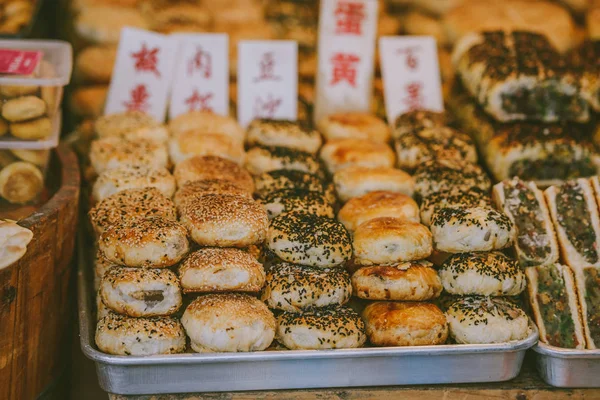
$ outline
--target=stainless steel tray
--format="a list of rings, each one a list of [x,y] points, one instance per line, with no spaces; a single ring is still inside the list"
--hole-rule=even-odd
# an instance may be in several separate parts
[[[485,382],[496,382],[510,380],[518,375],[526,350],[534,345],[539,337],[534,326],[531,335],[524,340],[495,345],[452,345],[349,349],[314,351],[269,351],[250,353],[187,354],[151,356],[113,356],[98,351],[94,342],[95,320],[92,308],[91,287],[83,251],[80,245],[78,279],[80,336],[82,350],[86,356],[96,362],[100,386],[109,393],[122,394],[149,394],[307,388],[398,385]]]
[[[558,387],[568,387],[572,388],[581,387],[600,387],[600,350],[584,350],[562,349],[540,342],[532,349],[536,354],[536,363],[538,372],[543,380],[550,385]]]

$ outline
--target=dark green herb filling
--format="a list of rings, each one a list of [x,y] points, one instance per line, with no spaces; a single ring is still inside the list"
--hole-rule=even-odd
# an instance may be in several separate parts
[[[519,181],[514,187],[504,187],[504,193],[508,210],[512,215],[518,231],[517,246],[524,253],[520,261],[527,266],[539,264],[545,260],[551,252],[550,241],[544,225],[544,219],[538,202],[533,191]]]
[[[584,270],[586,293],[585,298],[587,306],[587,320],[590,331],[590,335],[596,346],[600,345],[600,274],[598,269],[594,268],[588,268]]]
[[[541,86],[537,86],[533,89],[521,88],[513,92],[502,94],[502,106],[505,111],[509,113],[517,113],[535,117],[543,118],[555,115],[561,119],[576,119],[586,107],[585,101],[580,96],[562,93],[559,87],[552,83]]]
[[[597,170],[595,166],[589,158],[574,160],[550,156],[536,160],[519,160],[512,164],[509,170],[509,176],[517,176],[524,180],[548,180],[555,179],[566,180],[592,176],[597,174]]]
[[[591,224],[591,217],[588,211],[585,199],[582,191],[576,182],[567,182],[561,186],[559,192],[556,197],[556,204],[558,215],[558,222],[565,231],[567,236],[579,254],[583,256],[588,263],[593,264],[598,261],[597,246],[594,229]]]
[[[548,267],[537,267],[538,277],[538,291],[537,298],[541,315],[546,329],[546,340],[550,345],[563,348],[574,348],[579,344],[576,337],[574,323],[572,319],[566,291],[565,283],[559,271],[553,264]]]

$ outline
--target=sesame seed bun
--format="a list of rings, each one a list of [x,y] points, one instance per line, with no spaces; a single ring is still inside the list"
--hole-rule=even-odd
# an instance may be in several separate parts
[[[325,183],[318,176],[308,173],[296,170],[277,170],[268,172],[255,177],[256,193],[259,197],[263,198],[276,191],[288,189],[301,189],[320,192],[324,193],[328,201],[333,205],[336,201],[336,197],[335,190],[332,184]]]
[[[157,188],[150,187],[139,189],[127,189],[116,193],[104,199],[89,211],[89,216],[95,232],[99,234],[105,231],[113,224],[120,224],[137,218],[155,216],[162,217],[169,220],[175,221],[177,217],[176,210],[173,202],[162,194]]]
[[[101,201],[114,194],[127,189],[139,189],[152,187],[158,189],[166,198],[171,198],[175,190],[176,183],[174,178],[166,168],[149,167],[140,165],[134,165],[132,166],[125,166],[103,172],[98,177],[93,185],[92,194],[95,201]]]
[[[232,181],[230,181],[219,179],[207,179],[205,180],[198,180],[188,182],[178,189],[174,198],[174,202],[178,210],[182,210],[188,202],[193,201],[198,197],[209,194],[222,194],[235,195],[249,198],[252,199],[252,193],[245,188]]]
[[[277,340],[290,350],[308,350],[348,348],[359,348],[366,342],[365,325],[358,314],[348,307],[343,306],[337,307],[332,307],[319,308],[301,313],[283,312],[278,317]]]
[[[283,147],[310,153],[315,155],[321,146],[322,140],[318,131],[304,129],[300,124],[294,121],[262,119],[258,119],[251,122],[247,130],[247,144],[251,146],[257,145]]]
[[[444,190],[458,188],[464,191],[468,191],[472,187],[477,187],[485,192],[489,192],[491,188],[491,181],[484,171],[478,165],[464,161],[444,159],[426,161],[417,167],[413,176],[415,183],[415,192],[421,198],[425,198],[431,194]]]
[[[328,218],[297,212],[283,214],[273,219],[270,224],[267,235],[267,245],[270,250],[283,260],[293,263],[324,268],[339,266],[350,259],[352,255],[352,247],[350,235],[341,223]]]
[[[96,330],[95,340],[99,350],[105,353],[116,355],[144,356],[149,355],[182,353],[186,348],[186,336],[182,325],[177,319],[166,317],[134,318],[110,312],[99,321]]]
[[[433,216],[430,227],[436,250],[452,253],[460,253],[474,251],[485,251],[498,250],[511,246],[517,235],[516,229],[510,220],[506,215],[491,208],[477,207],[468,208],[462,207],[448,207],[438,210]]]
[[[133,317],[146,317],[171,315],[178,310],[182,302],[181,289],[176,275],[171,271],[167,269],[123,268],[112,268],[104,275],[100,287],[100,294],[105,305],[115,312]]]
[[[99,138],[104,138],[113,137],[132,140],[144,139],[157,141],[163,143],[167,141],[169,134],[166,128],[152,117],[140,111],[125,111],[127,112],[104,115],[98,118],[94,123],[94,130]]]
[[[249,253],[243,250],[228,248],[204,248],[190,254],[181,264],[179,268],[179,276],[185,293],[194,292],[217,292],[226,291],[259,292],[265,283],[265,273],[262,265]]]
[[[377,117],[369,113],[353,112],[342,112],[329,115],[318,122],[318,128],[322,133],[326,140],[350,138],[355,139],[365,139],[378,142],[386,143],[390,138],[390,129],[384,121]]]
[[[445,261],[439,271],[440,278],[447,293],[458,295],[510,296],[516,296],[522,293],[526,286],[526,280],[524,272],[516,260],[511,259],[500,252],[471,252],[453,255]]]
[[[333,208],[323,193],[299,189],[287,189],[273,192],[260,201],[267,213],[270,220],[271,219],[283,214],[295,211],[331,218],[335,216]]]
[[[338,197],[342,202],[346,202],[352,198],[359,197],[371,192],[378,191],[384,191],[400,193],[411,197],[414,191],[414,181],[410,175],[403,171],[398,169],[386,167],[374,167],[350,166],[338,171],[334,174],[333,179]]]
[[[251,175],[244,169],[234,162],[217,156],[194,156],[176,165],[174,174],[178,187],[182,187],[185,183],[196,180],[215,179],[230,181],[244,188],[250,193],[254,192],[254,183]]]
[[[209,194],[195,198],[194,202],[189,202],[181,211],[181,223],[189,229],[192,239],[197,243],[203,246],[232,247],[244,247],[264,241],[268,225],[268,219],[266,211],[255,201],[246,197],[231,195]]]
[[[265,287],[260,298],[271,308],[292,312],[296,312],[313,307],[323,307],[331,305],[342,305],[348,302],[352,294],[352,288],[349,275],[344,268],[322,268],[301,266],[285,262],[281,262],[271,267],[267,275]]]
[[[297,170],[306,172],[317,175],[322,175],[323,171],[322,166],[318,160],[310,153],[300,151],[283,147],[277,147],[255,146],[248,150],[245,166],[252,175],[259,175],[266,172],[283,169]]]
[[[450,335],[457,343],[468,344],[502,343],[514,340],[523,340],[529,333],[529,319],[523,310],[505,299],[498,297],[465,296],[460,298],[451,304],[446,312]]]
[[[128,165],[140,165],[159,168],[167,168],[169,161],[166,147],[164,144],[151,140],[137,139],[133,140],[129,140],[116,137],[108,137],[93,141],[91,145],[90,154],[90,162],[96,173],[100,174],[105,171]]]
[[[209,111],[193,111],[188,113],[182,114],[169,121],[168,127],[173,135],[176,136],[184,132],[192,130],[204,133],[218,133],[226,135],[239,142],[244,142],[245,133],[235,119],[230,116],[224,116],[213,113]]]
[[[264,350],[270,346],[275,335],[276,323],[274,316],[264,303],[253,297],[243,294],[230,294],[212,294],[200,296],[189,305],[183,315],[181,321],[191,341],[191,348],[197,352],[243,352]]]
[[[98,245],[104,256],[108,260],[121,265],[132,267],[161,268],[172,266],[181,260],[189,252],[189,245],[187,237],[187,230],[177,222],[160,217],[149,217],[145,218],[137,218],[112,225],[101,234]]]

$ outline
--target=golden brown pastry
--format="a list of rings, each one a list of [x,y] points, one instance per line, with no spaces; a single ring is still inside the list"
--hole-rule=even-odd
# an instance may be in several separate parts
[[[19,204],[26,203],[33,200],[42,190],[44,186],[44,178],[39,168],[32,164],[25,162],[14,162],[0,170],[0,196],[9,202]]]
[[[345,139],[333,139],[328,141],[321,149],[320,156],[327,167],[328,171],[332,174],[341,169],[350,166],[383,167],[393,167],[395,162],[395,156],[393,151],[387,144],[376,142],[366,139],[343,138]]]
[[[174,174],[178,187],[181,187],[188,182],[197,180],[214,179],[226,180],[234,183],[250,192],[254,192],[254,183],[251,175],[244,169],[234,162],[226,159],[215,156],[195,156],[175,165]]]
[[[371,192],[382,191],[392,192],[412,196],[414,189],[414,181],[408,173],[398,169],[386,167],[370,167],[352,166],[341,169],[334,174],[333,179],[338,196],[341,202],[345,202],[353,198],[360,197]]]

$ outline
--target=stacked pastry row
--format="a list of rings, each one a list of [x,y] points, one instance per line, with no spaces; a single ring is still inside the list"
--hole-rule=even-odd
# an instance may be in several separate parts
[[[598,265],[599,255],[598,251],[599,235],[598,203],[600,186],[597,176],[592,178],[568,181],[559,186],[550,186],[543,194],[533,182],[524,182],[517,178],[501,182],[494,187],[494,198],[497,204],[515,224],[519,233],[515,244],[515,252],[521,265],[526,268],[529,288],[529,299],[540,333],[540,340],[551,345],[564,348],[595,349],[600,343],[599,319],[600,307],[600,281]]]
[[[247,138],[248,154],[246,165],[255,176],[257,194],[271,219],[265,245],[267,253],[267,279],[261,298],[278,315],[277,341],[288,349],[328,349],[361,347],[365,342],[364,324],[357,313],[345,305],[350,300],[352,289],[349,276],[344,267],[353,254],[348,233],[342,224],[334,220],[336,199],[333,187],[328,181],[318,155],[322,140],[319,132],[305,129],[296,123],[287,121],[256,120],[249,125]]]
[[[441,264],[438,271],[444,291],[453,297],[444,305],[450,336],[458,343],[496,343],[525,338],[529,333],[528,318],[524,312],[504,297],[519,295],[525,288],[525,275],[516,262],[505,255],[500,251],[512,245],[516,231],[509,218],[492,208],[489,194],[491,183],[483,170],[476,163],[476,152],[472,143],[466,135],[446,127],[446,115],[424,111],[417,111],[400,116],[396,122],[396,132],[399,163],[409,164],[415,157],[419,158],[414,170],[415,192],[420,204],[420,221],[431,230],[435,259]]]
[[[238,351],[261,350],[269,346],[275,334],[275,319],[266,306],[253,296],[233,292],[259,293],[264,283],[265,274],[262,266],[250,252],[251,246],[264,242],[268,224],[267,213],[252,198],[254,183],[249,173],[236,163],[225,158],[232,156],[228,150],[215,144],[213,132],[221,132],[221,139],[236,137],[242,152],[244,132],[233,120],[204,113],[189,114],[171,122],[168,128],[139,113],[126,113],[102,117],[94,123],[97,139],[92,143],[90,157],[92,165],[98,174],[92,193],[97,203],[90,212],[90,219],[97,237],[98,254],[95,267],[99,289],[99,320],[95,340],[100,349],[111,354],[147,355],[180,352],[186,349],[186,332],[194,351]],[[191,301],[181,316],[183,293],[217,293],[203,295]],[[176,162],[173,176],[169,171],[169,151]],[[191,131],[206,134],[206,142],[193,137]],[[229,330],[226,339],[218,324],[227,324]],[[195,145],[187,147],[179,145],[195,140]]]
[[[543,186],[559,183],[565,180],[596,175],[598,171],[598,152],[593,142],[591,112],[598,109],[600,88],[598,84],[596,62],[599,52],[597,44],[588,43],[581,49],[575,49],[572,57],[563,57],[544,36],[528,32],[505,33],[497,31],[466,36],[455,47],[453,58],[460,83],[455,85],[454,92],[449,102],[463,129],[474,138],[485,163],[497,181],[517,176],[525,180],[532,180]],[[577,60],[577,65],[570,63],[569,59]]]

